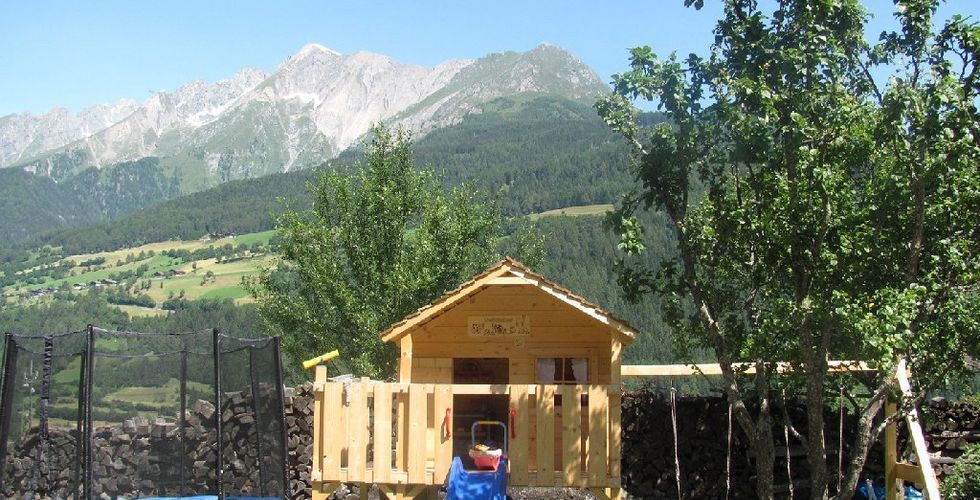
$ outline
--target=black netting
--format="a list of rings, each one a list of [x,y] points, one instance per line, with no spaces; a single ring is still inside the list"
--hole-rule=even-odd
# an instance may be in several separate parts
[[[143,334],[91,328],[87,331],[44,337],[7,334],[0,393],[0,423],[4,437],[0,443],[0,493],[6,498],[105,498],[118,499],[195,496],[284,498],[285,491],[283,399],[277,339],[237,339],[209,331],[180,334]]]

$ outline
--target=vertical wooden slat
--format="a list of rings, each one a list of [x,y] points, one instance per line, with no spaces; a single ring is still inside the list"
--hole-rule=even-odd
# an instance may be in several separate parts
[[[392,453],[391,446],[391,434],[392,430],[391,421],[391,385],[383,383],[375,384],[374,393],[374,453],[374,483],[384,483],[389,481],[391,470]]]
[[[894,422],[886,427],[885,434],[885,472],[886,500],[894,500],[898,498],[898,492],[901,491],[901,484],[898,479],[895,472],[898,455],[897,452],[897,427]],[[897,410],[897,405],[890,401],[885,404],[884,418],[890,418]]]
[[[314,392],[314,422],[312,450],[312,463],[311,478],[314,482],[322,480],[322,464],[321,443],[323,439],[324,428],[322,424],[323,412],[323,391]],[[326,366],[322,364],[315,367],[315,384],[322,387],[322,384],[326,383]]]
[[[453,405],[453,396],[450,385],[444,384],[435,385],[434,402],[434,413],[436,417],[435,440],[435,457],[434,480],[437,484],[441,484],[448,474],[453,459],[452,438],[452,420],[451,416]],[[444,423],[447,409],[451,412],[448,424]]]
[[[367,454],[368,430],[367,392],[369,381],[365,378],[359,382],[355,382],[348,385],[348,402],[349,416],[348,420],[349,434],[348,459],[348,480],[356,482],[365,481]]]
[[[618,479],[621,475],[621,389],[621,363],[622,345],[615,332],[611,331],[611,364],[610,383],[613,387],[608,396],[609,431],[608,438],[608,444],[609,476]]]
[[[407,438],[407,468],[409,484],[425,484],[425,448],[427,400],[426,384],[410,384],[409,389],[409,395],[408,404],[409,408],[408,421],[409,432]],[[427,387],[432,388],[432,384]]]
[[[554,399],[556,386],[552,385],[538,385],[536,392],[536,435],[537,475],[536,482],[538,486],[553,486],[555,473],[554,455],[555,433],[555,416]]]
[[[395,425],[397,429],[397,437],[394,470],[405,471],[407,466],[407,456],[406,452],[408,428],[408,407],[407,403],[408,397],[407,393],[401,392],[395,395],[396,413],[396,420]]]
[[[396,397],[398,409],[397,415],[399,416],[397,438],[397,449],[395,461],[396,469],[403,470],[407,469],[407,462],[408,458],[407,449],[407,438],[409,430],[407,395],[400,394]],[[399,361],[399,383],[409,383],[413,382],[412,377],[413,355],[413,343],[411,335],[407,335],[400,338],[398,342],[400,354]]]
[[[596,385],[591,385],[589,389],[588,406],[589,416],[588,463],[589,485],[595,487],[605,486],[607,482],[607,462],[608,454],[607,450],[608,422],[607,403],[608,405],[607,392],[604,386]]]
[[[560,387],[562,398],[562,449],[562,464],[564,472],[564,485],[569,486],[578,486],[581,476],[582,457],[581,452],[581,439],[582,435],[581,422],[581,388],[577,385],[564,385]]]
[[[323,430],[323,440],[321,444],[323,481],[335,481],[340,479],[341,453],[345,439],[345,429],[337,423],[341,416],[345,411],[342,399],[343,384],[329,382],[324,385],[323,401],[319,424]]]
[[[510,435],[509,448],[508,452],[510,469],[510,484],[517,486],[528,486],[528,447],[529,443],[528,414],[528,385],[511,385],[510,398],[510,410],[513,414],[513,421],[508,423]]]

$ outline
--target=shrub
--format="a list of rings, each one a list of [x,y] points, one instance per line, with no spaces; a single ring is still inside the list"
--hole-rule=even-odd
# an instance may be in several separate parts
[[[942,497],[949,500],[964,500],[980,498],[980,444],[971,444],[966,447],[964,452],[955,463],[952,473],[944,479],[942,487]]]

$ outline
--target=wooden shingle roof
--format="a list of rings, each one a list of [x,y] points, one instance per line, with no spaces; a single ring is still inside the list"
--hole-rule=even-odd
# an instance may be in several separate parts
[[[490,286],[497,285],[527,285],[534,286],[583,314],[610,327],[610,331],[616,333],[624,344],[629,344],[635,339],[638,331],[624,320],[618,318],[596,305],[532,271],[522,264],[508,257],[427,305],[422,307],[381,333],[381,337],[384,342],[396,341],[416,328],[447,311],[467,298]]]

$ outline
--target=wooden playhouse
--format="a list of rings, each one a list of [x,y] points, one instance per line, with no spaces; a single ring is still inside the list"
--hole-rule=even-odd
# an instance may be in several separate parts
[[[315,498],[323,498],[341,482],[376,484],[390,497],[433,496],[446,479],[453,457],[464,455],[471,439],[470,424],[476,420],[502,421],[508,426],[509,482],[511,486],[561,486],[589,488],[602,496],[618,497],[620,489],[620,363],[622,347],[632,342],[638,332],[625,322],[508,258],[381,333],[382,339],[399,347],[398,383],[386,383],[365,379],[343,382],[328,381],[323,367],[317,370],[312,478]]]

